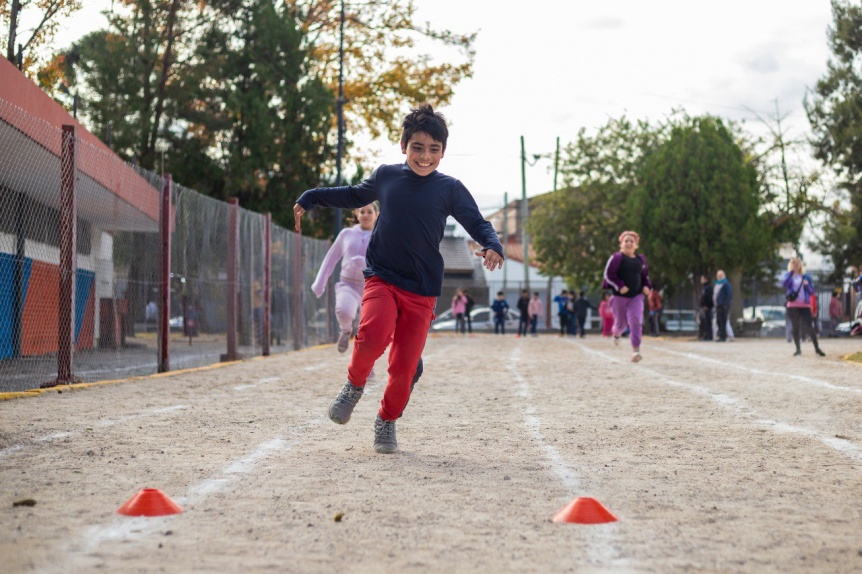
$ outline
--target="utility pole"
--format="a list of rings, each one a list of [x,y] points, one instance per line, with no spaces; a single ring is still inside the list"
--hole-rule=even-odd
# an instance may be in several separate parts
[[[503,221],[503,251],[504,257],[507,256],[508,232],[508,193],[504,192]],[[507,266],[503,265],[503,291],[506,292],[507,286]]]
[[[556,148],[554,160],[554,170],[553,187],[553,191],[556,192],[558,188],[557,184],[558,176],[559,159],[560,145],[560,140],[559,135],[556,139]]]
[[[520,288],[529,290],[529,244],[526,227],[526,223],[528,214],[526,190],[526,156],[525,151],[524,136],[520,136],[521,150],[522,201],[521,208],[521,231],[523,251],[524,279],[524,285]]]
[[[345,7],[344,0],[341,0],[340,25],[339,60],[339,73],[337,105],[337,123],[338,134],[336,164],[336,186],[342,186],[342,166],[343,144],[344,131],[343,108],[344,101],[343,88],[344,48],[344,39]],[[335,208],[334,215],[334,236],[337,237],[342,227],[342,217],[341,208]]]

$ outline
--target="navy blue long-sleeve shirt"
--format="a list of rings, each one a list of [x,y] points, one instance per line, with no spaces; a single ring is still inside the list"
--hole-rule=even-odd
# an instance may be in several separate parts
[[[366,255],[365,278],[375,276],[409,292],[424,296],[441,296],[444,262],[439,250],[448,216],[453,216],[465,229],[470,236],[485,249],[491,249],[503,256],[502,246],[491,224],[483,218],[471,194],[459,180],[436,171],[426,176],[418,176],[405,164],[381,165],[368,179],[358,185],[315,189],[305,191],[296,202],[307,211],[316,206],[350,208],[358,208],[369,204],[376,200],[380,202],[380,215],[373,230]]]

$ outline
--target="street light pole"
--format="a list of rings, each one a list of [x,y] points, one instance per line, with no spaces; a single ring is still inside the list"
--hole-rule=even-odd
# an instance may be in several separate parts
[[[524,278],[524,284],[521,288],[529,290],[529,242],[526,227],[526,223],[528,214],[526,190],[526,160],[524,136],[520,136],[521,150],[522,201],[521,208],[521,228],[523,252]]]
[[[508,241],[508,193],[504,191],[503,223],[503,253],[506,258],[508,255],[507,249]],[[503,265],[503,291],[506,292],[507,288],[507,266]]]
[[[341,1],[340,24],[339,61],[339,71],[337,109],[338,138],[337,145],[336,168],[336,186],[342,186],[342,163],[344,130],[343,109],[344,100],[343,91],[344,46],[345,5],[343,0]],[[341,208],[335,208],[334,215],[334,236],[337,237],[342,228],[342,217]]]

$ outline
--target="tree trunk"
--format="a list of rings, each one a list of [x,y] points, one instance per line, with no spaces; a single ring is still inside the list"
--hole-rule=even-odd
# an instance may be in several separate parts
[[[15,45],[17,35],[18,19],[21,7],[20,0],[12,0],[10,15],[9,31],[9,35],[7,47],[7,58],[11,63],[16,64]]]
[[[158,139],[160,123],[166,97],[166,86],[170,73],[173,43],[175,39],[174,28],[178,8],[181,0],[174,0],[169,11],[166,33],[166,45],[162,60],[162,68],[161,75],[156,94],[156,103],[154,116],[149,137],[148,152],[153,153],[153,160],[155,165],[155,156],[156,146]]]

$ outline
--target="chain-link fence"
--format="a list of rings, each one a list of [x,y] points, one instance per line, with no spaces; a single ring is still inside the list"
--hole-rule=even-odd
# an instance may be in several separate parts
[[[113,379],[210,364],[224,360],[301,348],[333,339],[332,301],[315,298],[309,287],[330,243],[306,238],[270,223],[270,218],[206,196],[122,161],[94,136],[71,126],[58,128],[0,98],[0,393],[62,383]],[[170,204],[162,202],[165,193],[170,193]]]

